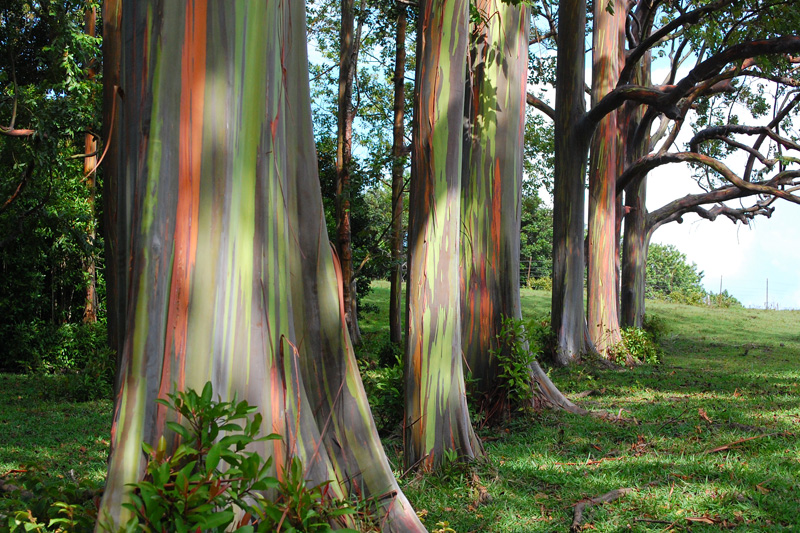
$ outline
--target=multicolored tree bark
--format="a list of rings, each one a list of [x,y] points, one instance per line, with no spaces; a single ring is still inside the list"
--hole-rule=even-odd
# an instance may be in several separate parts
[[[123,345],[107,484],[100,512],[100,524],[114,527],[126,519],[121,505],[146,464],[140,443],[156,444],[171,414],[154,401],[175,389],[200,388],[208,380],[224,401],[236,394],[259,408],[265,432],[279,432],[284,440],[259,443],[256,452],[274,457],[278,476],[291,456],[301,457],[311,484],[334,479],[334,493],[376,499],[386,531],[421,531],[425,530],[396,484],[377,435],[347,333],[339,290],[342,281],[326,234],[311,125],[304,2],[197,0],[184,3],[153,0],[107,2],[106,14],[120,29],[118,90],[113,155],[108,174],[124,217],[117,216],[116,249],[129,269],[124,327],[119,328]]]
[[[616,218],[617,207],[616,178],[624,163],[624,144],[618,118],[619,110],[607,114],[598,124],[592,139],[589,172],[589,212],[587,285],[588,301],[587,318],[590,337],[599,353],[605,355],[611,347],[621,341],[617,301],[617,268],[618,246]],[[621,4],[609,10],[604,2],[594,2],[594,13],[592,87],[592,107],[614,89],[624,62],[625,24],[628,10]]]
[[[499,0],[480,0],[475,4],[483,19],[480,25],[473,27],[465,112],[468,128],[465,140],[462,186],[461,282],[462,298],[462,347],[465,360],[482,403],[481,408],[489,417],[502,416],[507,408],[506,399],[500,389],[499,369],[496,353],[510,348],[498,340],[504,318],[521,319],[519,287],[520,259],[521,190],[528,55],[528,11],[523,5],[515,6]],[[581,411],[560,393],[535,361],[531,367],[530,380],[535,393],[535,400],[576,412]]]
[[[586,161],[592,129],[584,119],[585,109],[584,95],[585,77],[585,42],[586,0],[562,0],[559,4],[559,44],[557,54],[556,91],[554,204],[552,322],[557,344],[554,362],[559,365],[566,365],[578,359],[590,346],[583,307],[584,245],[584,200]]]
[[[406,467],[434,468],[442,463],[445,451],[454,451],[460,458],[468,460],[482,454],[482,447],[471,426],[466,402],[461,349],[461,303],[459,285],[459,250],[461,223],[461,188],[464,82],[468,36],[468,1],[429,0],[420,5],[413,141],[414,145],[409,210],[408,337],[405,361],[405,414],[404,431]]]

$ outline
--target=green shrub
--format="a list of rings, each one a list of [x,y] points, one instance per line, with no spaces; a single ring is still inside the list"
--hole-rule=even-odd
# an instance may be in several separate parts
[[[34,319],[28,322],[11,325],[5,328],[6,339],[14,339],[6,349],[6,368],[41,376],[39,391],[45,398],[55,398],[76,401],[88,401],[111,397],[116,369],[115,353],[109,347],[105,320],[87,324],[79,323],[65,323],[57,326],[41,320]]]
[[[660,350],[652,335],[644,329],[630,327],[621,330],[622,340],[618,343],[610,348],[609,353],[609,357],[615,362],[620,365],[641,364],[655,364],[659,362],[660,358]]]
[[[532,319],[526,320],[503,317],[502,322],[502,328],[497,337],[500,342],[501,349],[491,351],[492,355],[498,359],[500,388],[507,399],[511,408],[517,410],[523,409],[529,405],[533,395],[530,379],[530,366],[536,359],[540,351],[539,347],[548,334],[545,330],[547,323],[541,320]]]
[[[726,291],[728,290],[724,290],[719,294],[709,294],[708,299],[710,305],[714,307],[725,308],[738,307],[742,307],[741,302],[733,296]]]
[[[108,343],[106,325],[104,321],[90,324],[64,324],[55,331],[56,341],[50,346],[36,368],[31,369],[34,373],[52,376],[41,381],[40,393],[46,398],[76,401],[90,401],[106,398],[111,398],[112,394],[116,368],[116,358]]]
[[[402,357],[397,353],[392,366],[369,368],[362,366],[361,371],[362,379],[378,432],[382,436],[386,436],[396,429],[402,421],[404,410],[404,390]]]
[[[97,514],[97,505],[102,489],[93,482],[85,480],[78,481],[53,478],[33,467],[29,467],[14,477],[6,478],[5,490],[0,491],[0,532],[18,533],[31,531],[44,532],[70,532],[84,531],[89,532],[93,530]]]
[[[662,317],[655,315],[645,314],[643,322],[643,328],[645,331],[651,338],[655,344],[659,344],[668,332],[668,327],[666,322]]]
[[[302,463],[295,457],[285,466],[282,480],[271,476],[272,459],[263,460],[257,453],[246,451],[247,446],[258,441],[280,439],[276,434],[260,437],[261,416],[246,401],[214,402],[211,384],[207,383],[200,395],[192,390],[168,395],[170,401],[158,400],[182,416],[186,425],[168,421],[168,427],[180,436],[180,443],[171,456],[167,455],[165,438],[161,438],[156,449],[144,443],[143,448],[149,459],[144,480],[133,485],[132,504],[123,504],[135,514],[125,529],[129,531],[225,531],[232,527],[239,532],[295,531],[312,532],[331,532],[331,523],[355,512],[349,504],[331,497],[329,493],[330,481],[309,487],[305,481]],[[234,524],[237,509],[243,511],[246,518]],[[278,495],[270,500],[264,494],[269,491]]]
[[[552,291],[552,277],[542,277],[540,278],[528,278],[526,281],[526,286],[528,289],[537,290]]]
[[[666,295],[663,299],[669,302],[680,304],[698,306],[705,305],[707,294],[702,288],[693,288],[679,288]]]

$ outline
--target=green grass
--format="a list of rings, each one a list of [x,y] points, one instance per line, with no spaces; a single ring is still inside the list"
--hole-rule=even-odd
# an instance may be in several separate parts
[[[549,411],[513,421],[506,427],[481,430],[489,460],[469,470],[454,465],[439,476],[402,478],[401,485],[418,512],[425,510],[427,527],[440,530],[445,521],[455,532],[536,532],[567,531],[572,521],[574,503],[620,488],[631,488],[635,491],[610,503],[589,508],[583,521],[597,531],[715,531],[726,528],[736,531],[788,531],[800,528],[800,335],[797,329],[800,313],[739,309],[715,309],[649,302],[648,313],[661,317],[669,328],[662,342],[663,363],[624,370],[608,370],[586,365],[550,372],[551,378],[568,396],[595,391],[578,403],[587,408],[606,411],[630,420],[618,422]],[[522,290],[523,313],[527,316],[541,316],[549,311],[549,293]],[[385,322],[381,316],[368,316],[362,323],[366,337],[378,345]],[[387,285],[377,283],[369,299],[383,312],[388,295]],[[386,442],[395,464],[401,464],[397,440]],[[489,503],[480,503],[481,485],[488,491]]]
[[[49,394],[44,394],[53,378],[46,376],[31,376],[0,374],[0,453],[0,478],[11,471],[37,468],[43,475],[56,478],[63,477],[101,481],[105,476],[111,424],[112,404],[109,400],[79,403],[54,401],[43,399]]]
[[[600,369],[588,364],[551,372],[552,380],[570,396],[594,391],[576,402],[587,408],[610,412],[629,420],[618,422],[548,411],[511,421],[506,427],[480,429],[488,455],[487,462],[468,467],[454,463],[438,475],[422,477],[411,474],[401,479],[401,485],[431,531],[448,527],[457,532],[539,532],[568,531],[576,502],[626,486],[635,491],[610,503],[589,508],[583,523],[597,531],[766,531],[800,531],[800,332],[800,312],[701,308],[648,301],[648,312],[662,318],[669,329],[662,342],[663,363],[626,370]],[[42,379],[0,374],[0,476],[33,464],[49,475],[100,480],[104,474],[111,415],[111,402],[73,403],[42,400]],[[373,386],[387,375],[376,361],[387,356],[388,283],[376,283],[364,302],[368,308],[361,321],[364,343],[359,352],[366,378]],[[549,293],[523,290],[523,312],[527,317],[545,314],[549,308]],[[388,452],[400,475],[401,441],[395,424],[382,428]]]

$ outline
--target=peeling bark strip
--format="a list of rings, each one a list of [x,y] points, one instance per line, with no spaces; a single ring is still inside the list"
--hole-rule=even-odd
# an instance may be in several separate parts
[[[112,316],[128,318],[116,327],[121,340],[119,389],[116,402],[108,476],[98,528],[119,526],[128,517],[121,505],[128,497],[128,484],[140,480],[145,464],[140,443],[156,444],[172,414],[160,409],[154,401],[176,387],[200,389],[207,380],[225,401],[235,394],[259,408],[265,433],[280,432],[284,441],[261,442],[254,451],[274,458],[277,476],[292,455],[302,459],[309,482],[335,481],[331,486],[335,496],[374,497],[386,531],[421,531],[425,530],[399,489],[384,454],[372,420],[343,318],[335,268],[325,228],[312,133],[306,51],[305,14],[303,2],[194,0],[185,3],[152,0],[106,2],[107,20],[121,31],[106,58],[123,91],[107,173],[112,196],[113,264],[130,266],[117,272],[115,306],[128,305]]]
[[[468,33],[468,0],[432,0],[421,5],[419,17],[418,57],[413,138],[414,144],[409,218],[408,338],[405,361],[405,412],[404,431],[406,468],[417,467],[431,469],[441,464],[445,451],[452,450],[467,461],[482,454],[482,447],[471,426],[466,403],[461,354],[460,292],[458,287],[460,226],[460,181],[462,165],[462,129],[464,98],[464,78]]]
[[[579,502],[575,505],[573,521],[570,528],[571,533],[579,533],[582,529],[581,524],[583,520],[583,514],[586,508],[602,503],[607,503],[617,499],[622,496],[633,491],[635,489],[627,488],[621,488],[609,492],[600,496]]]

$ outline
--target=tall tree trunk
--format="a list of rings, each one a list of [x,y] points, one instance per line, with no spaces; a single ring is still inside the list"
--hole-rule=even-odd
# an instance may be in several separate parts
[[[356,75],[362,23],[355,27],[355,0],[341,0],[340,57],[337,126],[336,187],[337,248],[341,264],[344,283],[343,290],[347,326],[354,344],[360,344],[361,338],[357,317],[356,299],[352,247],[351,216],[350,212],[351,176],[350,171],[352,160],[352,131],[355,114],[352,98],[354,80]],[[364,0],[361,0],[361,9],[364,9]]]
[[[462,239],[461,243],[462,345],[464,357],[482,401],[481,410],[490,417],[502,416],[508,405],[499,389],[500,381],[496,352],[510,348],[498,339],[504,318],[521,319],[519,286],[520,258],[521,191],[528,55],[528,10],[523,6],[515,6],[499,0],[478,0],[475,5],[486,21],[473,30],[470,72],[465,107],[467,123],[462,181]],[[530,376],[536,401],[578,412],[582,411],[563,396],[534,360]]]
[[[103,138],[106,144],[104,150],[106,154],[104,168],[111,172],[102,183],[105,264],[106,302],[109,343],[117,355],[116,389],[119,388],[120,367],[126,329],[127,293],[129,271],[127,261],[130,248],[129,236],[126,230],[131,224],[132,201],[131,184],[114,178],[119,160],[118,151],[120,130],[122,126],[120,117],[123,98],[120,94],[121,29],[122,0],[104,0],[102,9],[103,31]]]
[[[592,139],[589,176],[589,209],[587,290],[588,294],[588,325],[590,337],[599,353],[605,356],[611,347],[621,340],[617,301],[617,247],[616,214],[617,208],[616,179],[623,162],[623,149],[618,122],[619,111],[612,111],[599,122]],[[594,15],[592,85],[592,107],[615,87],[624,61],[625,24],[627,11],[624,5],[616,5],[613,14],[607,11],[605,2],[594,2]]]
[[[468,0],[429,0],[420,5],[415,108],[413,132],[413,175],[409,200],[408,338],[405,362],[405,405],[404,442],[406,467],[435,468],[442,463],[445,451],[454,450],[460,458],[469,460],[482,454],[482,447],[472,428],[466,402],[461,349],[460,291],[457,282],[459,274],[460,192],[464,97],[464,77],[468,39]]]
[[[556,86],[555,155],[553,253],[552,329],[556,337],[556,351],[553,355],[555,364],[564,366],[576,360],[590,347],[583,306],[584,250],[584,203],[586,160],[592,131],[583,120],[585,109],[584,96],[585,74],[584,44],[586,12],[586,0],[562,0],[559,5],[559,45],[557,53]]]
[[[326,232],[314,150],[307,65],[304,3],[273,0],[238,2],[196,0],[190,3],[121,0],[121,18],[120,83],[125,96],[118,103],[117,154],[108,173],[125,206],[134,206],[120,237],[131,245],[122,262],[130,268],[119,391],[116,402],[108,478],[100,510],[100,524],[117,528],[126,517],[121,505],[146,466],[140,443],[156,444],[171,414],[155,401],[174,389],[199,388],[208,380],[224,401],[236,394],[259,408],[265,432],[279,432],[284,440],[261,442],[251,451],[274,457],[279,477],[290,455],[301,457],[311,484],[333,479],[332,491],[337,496],[358,495],[377,503],[387,531],[421,531],[425,530],[397,486],[375,430],[345,325],[336,267]]]
[[[403,217],[404,176],[405,165],[404,160],[405,147],[404,130],[405,98],[405,75],[406,49],[405,45],[407,24],[406,5],[398,1],[397,8],[396,50],[394,80],[394,112],[392,158],[392,219],[391,252],[392,259],[389,312],[390,340],[399,346],[402,342],[402,314],[403,310],[401,294],[402,285]]]
[[[643,327],[645,310],[645,297],[646,265],[649,236],[647,228],[646,193],[646,178],[628,186],[625,191],[625,204],[629,211],[625,218],[625,225],[622,256],[621,305],[621,321],[623,327]]]
[[[462,290],[462,346],[465,359],[483,401],[483,412],[494,413],[505,404],[504,398],[498,394],[499,370],[496,352],[509,348],[498,339],[503,318],[520,318],[519,281],[519,261],[523,143],[527,73],[528,10],[496,0],[478,0],[474,4],[485,22],[472,27],[470,61],[465,108],[466,126],[461,206],[462,228],[460,277]]]
[[[83,318],[83,323],[95,323],[97,319],[97,312],[98,302],[96,286],[96,265],[93,252],[87,258],[86,271],[87,281],[85,303]],[[92,218],[90,222],[89,239],[92,249],[96,238],[95,219],[96,173],[97,155],[84,157],[84,174],[86,178],[86,185],[89,192],[89,202]],[[85,18],[86,34],[91,37],[96,37],[96,8],[89,1],[86,8]],[[98,148],[94,135],[86,132],[84,142],[84,154],[94,154]],[[96,74],[95,64],[91,63],[87,70],[87,77],[92,80]]]
[[[627,186],[624,192],[626,212],[624,223],[620,292],[621,326],[642,328],[644,324],[646,269],[647,254],[651,232],[648,226],[646,202],[647,176]],[[625,145],[625,164],[626,168],[648,153],[650,140],[649,132],[649,124],[642,124],[645,115],[643,106],[632,103],[623,105],[621,126]],[[651,55],[648,51],[644,56],[634,75],[633,83],[648,87],[651,83]]]

